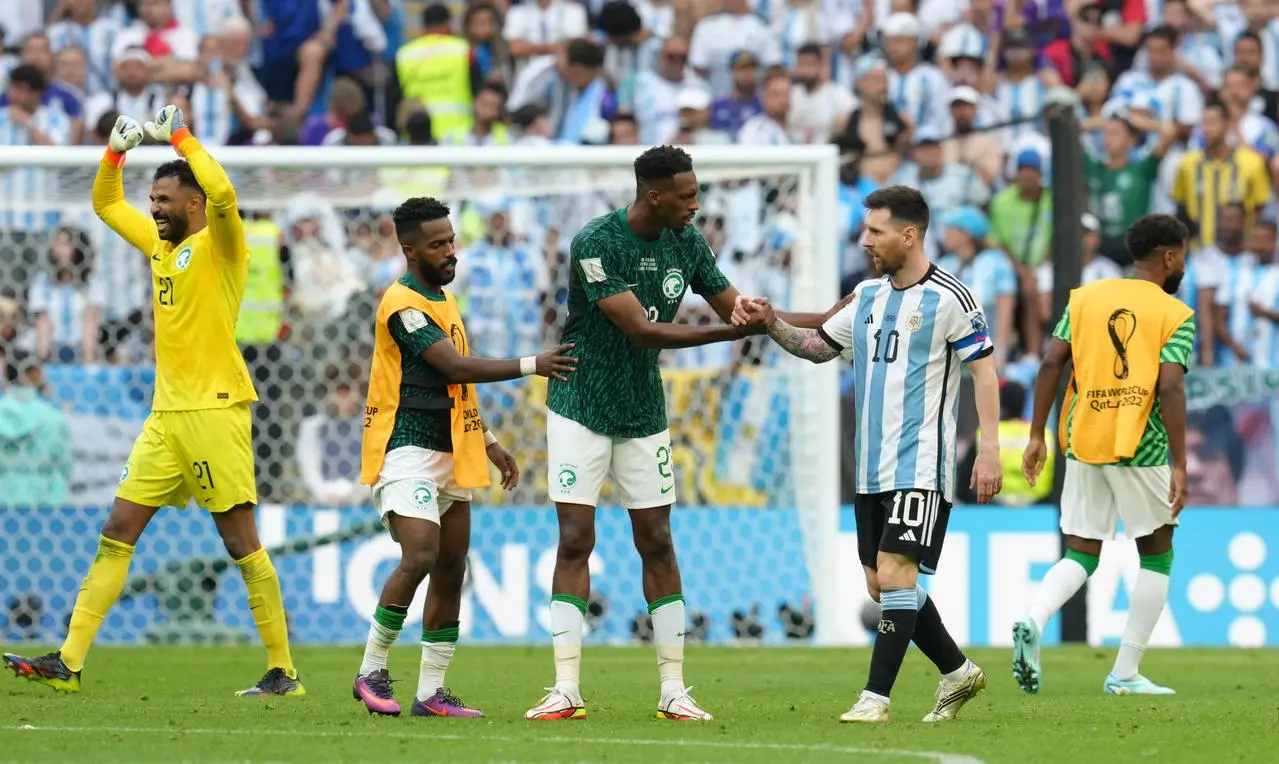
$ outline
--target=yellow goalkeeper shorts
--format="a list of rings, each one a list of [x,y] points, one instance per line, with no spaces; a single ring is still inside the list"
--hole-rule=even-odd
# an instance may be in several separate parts
[[[227,408],[192,411],[164,411],[151,413],[133,447],[118,486],[116,497],[147,507],[175,506],[182,508],[194,497],[197,504],[211,512],[224,512],[240,505],[258,503],[251,434],[252,426],[249,406],[246,401]]]

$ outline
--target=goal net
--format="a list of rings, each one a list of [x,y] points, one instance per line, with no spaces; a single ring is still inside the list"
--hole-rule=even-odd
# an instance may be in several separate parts
[[[358,483],[361,424],[376,305],[382,291],[405,272],[390,214],[408,196],[435,196],[449,203],[459,244],[458,295],[475,355],[521,357],[556,344],[565,320],[571,238],[587,221],[633,200],[635,148],[550,147],[537,149],[301,148],[214,148],[236,187],[253,261],[237,333],[261,400],[253,410],[262,532],[279,568],[296,641],[361,642],[380,585],[398,557]],[[9,422],[0,445],[26,437],[38,475],[0,471],[8,496],[0,495],[0,581],[11,639],[57,640],[64,626],[130,447],[148,413],[154,377],[151,346],[152,280],[146,258],[105,228],[93,214],[89,194],[100,156],[97,149],[32,150],[0,148],[0,347],[10,371],[9,399],[37,394],[50,405],[25,407],[30,422]],[[714,642],[758,635],[766,641],[807,638],[815,620],[818,643],[848,642],[833,572],[839,489],[838,364],[815,366],[791,358],[764,337],[661,354],[679,505],[673,523],[695,635]],[[704,147],[692,151],[702,190],[698,225],[735,287],[791,310],[823,312],[838,299],[836,155],[830,147]],[[464,630],[479,641],[543,641],[557,526],[547,501],[544,379],[530,378],[479,387],[483,417],[522,466],[519,488],[477,491]],[[104,625],[102,639],[115,642],[244,639],[254,634],[241,583],[203,511],[162,510],[139,546],[125,600]],[[622,641],[646,634],[639,565],[624,512],[601,511],[593,574],[591,639]],[[147,147],[130,153],[125,173],[126,197],[146,211],[152,171],[173,152]],[[705,301],[688,291],[678,320],[705,325],[719,321]]]

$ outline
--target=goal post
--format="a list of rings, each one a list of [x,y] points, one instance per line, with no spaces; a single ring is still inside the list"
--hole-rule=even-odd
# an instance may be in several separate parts
[[[309,474],[305,461],[318,432],[304,421],[352,396],[362,404],[375,295],[397,274],[398,246],[387,252],[388,212],[407,196],[432,195],[450,204],[459,238],[459,292],[476,354],[509,355],[512,347],[545,347],[558,338],[565,314],[568,242],[587,219],[630,202],[634,194],[633,162],[643,147],[209,147],[232,178],[245,220],[274,225],[289,254],[281,267],[292,288],[284,295],[278,338],[247,342],[246,355],[262,401],[254,412],[261,500],[303,506],[358,505],[339,479]],[[759,339],[720,348],[663,351],[662,359],[679,481],[678,514],[705,508],[792,514],[803,540],[803,560],[761,557],[752,567],[761,582],[800,565],[815,607],[816,644],[865,644],[865,633],[853,608],[861,582],[838,581],[840,486],[839,363],[810,365]],[[727,276],[747,297],[762,293],[786,310],[824,312],[839,299],[838,155],[834,146],[699,146],[688,148],[703,189],[699,221]],[[98,285],[108,267],[107,235],[95,227],[89,197],[101,149],[0,147],[0,180],[10,192],[0,203],[0,280],[30,312],[30,287],[60,267],[51,251],[61,228],[84,230],[93,244],[81,302],[108,315],[128,279]],[[78,460],[67,505],[107,507],[129,441],[150,401],[145,374],[124,372],[146,366],[146,321],[126,351],[85,364],[77,355],[83,342],[55,338],[54,359],[43,366],[64,408],[85,420],[71,425],[76,448],[96,455]],[[494,419],[529,481],[514,493],[480,492],[479,507],[545,508],[544,384],[526,380],[480,390],[486,420]],[[166,146],[131,150],[125,169],[126,199],[145,211],[153,168],[175,157]],[[480,275],[478,248],[493,240],[534,254],[529,276],[497,263]],[[717,321],[689,289],[679,321]],[[722,544],[724,554],[737,555],[731,536],[683,539],[677,526],[676,546]],[[541,292],[521,315],[509,290]],[[91,401],[81,382],[86,373],[98,380]],[[228,623],[252,626],[246,614],[232,615]],[[33,347],[30,321],[24,328],[27,347]],[[491,326],[489,309],[507,317]],[[218,553],[200,548],[190,558]],[[67,366],[81,367],[73,381]]]

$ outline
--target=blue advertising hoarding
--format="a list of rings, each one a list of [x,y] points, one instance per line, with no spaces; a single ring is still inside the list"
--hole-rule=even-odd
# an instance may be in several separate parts
[[[1267,548],[1279,538],[1279,510],[1210,508],[1185,510],[1177,537],[1169,606],[1153,637],[1153,645],[1279,646],[1279,556]],[[733,613],[757,607],[766,642],[786,642],[778,611],[782,604],[803,611],[811,588],[797,514],[786,510],[682,509],[673,514],[674,532],[690,614],[705,614],[709,642],[733,640]],[[956,508],[937,576],[924,578],[957,640],[972,645],[1008,645],[1010,624],[1023,613],[1035,586],[1058,555],[1055,509]],[[171,566],[200,573],[160,575],[113,610],[101,631],[101,642],[134,643],[178,631],[196,635],[214,628],[251,639],[255,633],[235,566],[220,566],[225,554],[211,522],[202,511],[162,510],[138,546],[132,570],[135,581]],[[464,637],[477,643],[549,643],[547,607],[557,534],[554,512],[543,508],[475,510],[468,588],[462,616]],[[105,509],[0,509],[0,639],[57,642],[94,549]],[[384,532],[371,528],[354,538],[301,551],[275,553],[295,641],[302,643],[362,643],[383,580],[394,566],[399,549]],[[598,514],[597,546],[591,561],[593,587],[603,601],[603,614],[592,624],[589,642],[627,642],[633,640],[633,620],[644,613],[639,564],[625,512],[604,510]],[[1089,590],[1089,634],[1093,645],[1117,644],[1126,616],[1128,590],[1138,567],[1133,544],[1117,542],[1106,550]],[[376,518],[371,510],[264,506],[258,511],[263,541],[271,546],[368,524]],[[867,599],[857,558],[852,510],[842,510],[836,567],[825,573],[842,582],[839,606],[815,616],[836,619],[840,641],[855,645],[869,642],[860,618]],[[419,620],[421,595],[410,611],[410,624]],[[1047,641],[1056,642],[1058,630],[1050,626]]]

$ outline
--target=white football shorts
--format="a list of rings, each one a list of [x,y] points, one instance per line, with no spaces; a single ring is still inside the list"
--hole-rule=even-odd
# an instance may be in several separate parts
[[[438,525],[443,515],[457,502],[469,502],[472,498],[471,490],[458,487],[453,476],[453,454],[406,445],[388,452],[377,482],[373,488],[373,501],[383,525],[394,535],[388,515],[394,513],[404,517],[425,519]]]
[[[1148,536],[1163,525],[1178,525],[1171,513],[1171,504],[1168,498],[1171,474],[1170,466],[1133,467],[1113,465],[1095,465],[1067,459],[1061,503],[1061,531],[1066,534],[1093,540],[1110,540],[1116,537],[1118,520],[1122,519],[1126,537],[1132,539]]]
[[[596,433],[583,425],[547,410],[548,475],[549,497],[552,502],[597,506],[604,480],[611,475],[621,506],[630,509],[644,509],[668,506],[676,502],[675,475],[671,455],[671,443],[669,429],[640,439],[617,438]]]

